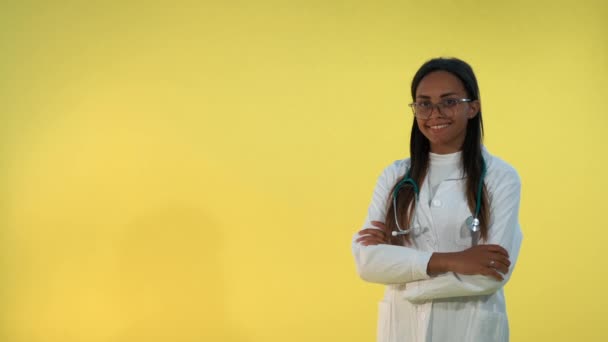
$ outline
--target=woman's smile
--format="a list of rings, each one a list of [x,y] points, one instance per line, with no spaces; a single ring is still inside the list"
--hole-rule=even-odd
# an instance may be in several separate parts
[[[451,123],[443,123],[441,124],[427,125],[427,127],[431,129],[433,131],[440,131],[447,127],[451,125]]]

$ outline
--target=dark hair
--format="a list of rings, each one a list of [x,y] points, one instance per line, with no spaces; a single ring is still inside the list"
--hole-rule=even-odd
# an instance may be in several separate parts
[[[482,114],[480,109],[477,114],[468,121],[465,138],[462,148],[462,162],[466,184],[467,202],[471,212],[475,212],[477,190],[482,171],[482,152],[483,128]],[[417,88],[422,79],[429,74],[436,71],[446,71],[457,77],[462,83],[470,99],[479,100],[479,89],[475,75],[471,67],[465,62],[456,58],[436,58],[428,61],[421,66],[412,80],[411,89],[412,98],[415,102]],[[410,146],[410,176],[418,185],[422,184],[427,174],[429,160],[430,142],[422,133],[418,127],[416,119],[414,118],[411,131]],[[399,224],[404,229],[408,229],[414,209],[413,201],[415,194],[411,187],[406,186],[401,188],[398,194],[398,201]],[[391,232],[398,229],[395,221],[393,201],[394,186],[388,199],[389,208],[386,217],[386,232],[391,244],[400,245],[411,243],[409,234],[396,237],[391,237]],[[489,218],[489,203],[486,187],[484,183],[479,216],[480,224],[480,238],[484,240],[487,238]],[[398,180],[396,184],[406,175]]]

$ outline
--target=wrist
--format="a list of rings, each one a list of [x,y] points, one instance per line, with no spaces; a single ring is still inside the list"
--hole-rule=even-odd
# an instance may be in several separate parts
[[[451,263],[452,257],[451,257],[453,253],[433,253],[427,265],[427,274],[430,276],[434,276],[451,271]]]

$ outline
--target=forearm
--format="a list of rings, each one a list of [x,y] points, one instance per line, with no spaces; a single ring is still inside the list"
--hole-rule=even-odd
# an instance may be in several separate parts
[[[432,253],[413,249],[406,247],[383,244],[367,246],[363,246],[355,242],[353,244],[353,251],[359,276],[364,280],[369,282],[385,284],[390,284],[407,283],[429,278],[426,270]]]
[[[446,273],[431,279],[414,282],[407,285],[406,291],[404,291],[404,298],[412,302],[423,302],[429,300],[445,298],[479,296],[491,294],[499,290],[504,286],[508,279],[506,277],[502,282],[487,276],[477,275],[461,275],[454,273]]]
[[[427,273],[430,277],[434,277],[438,275],[443,273],[450,272],[450,264],[449,260],[453,257],[454,253],[433,253],[429,260],[427,267]]]
[[[513,242],[508,244],[508,248],[511,262],[511,266],[506,274],[503,274],[502,281],[492,277],[480,274],[468,275],[459,274],[454,271],[454,254],[460,253],[436,253],[431,256],[427,269],[432,278],[415,282],[408,284],[404,293],[405,299],[414,302],[443,298],[474,296],[487,295],[495,292],[499,290],[505,285],[512,275],[518,257],[522,236],[518,228]]]

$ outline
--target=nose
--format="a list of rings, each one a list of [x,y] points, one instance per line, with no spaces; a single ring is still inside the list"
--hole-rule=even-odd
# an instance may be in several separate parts
[[[433,113],[435,113],[435,109],[438,109],[436,110],[437,114],[437,117],[445,117],[445,115],[440,108],[439,104],[433,104],[428,115],[428,119],[429,119],[433,117]]]

